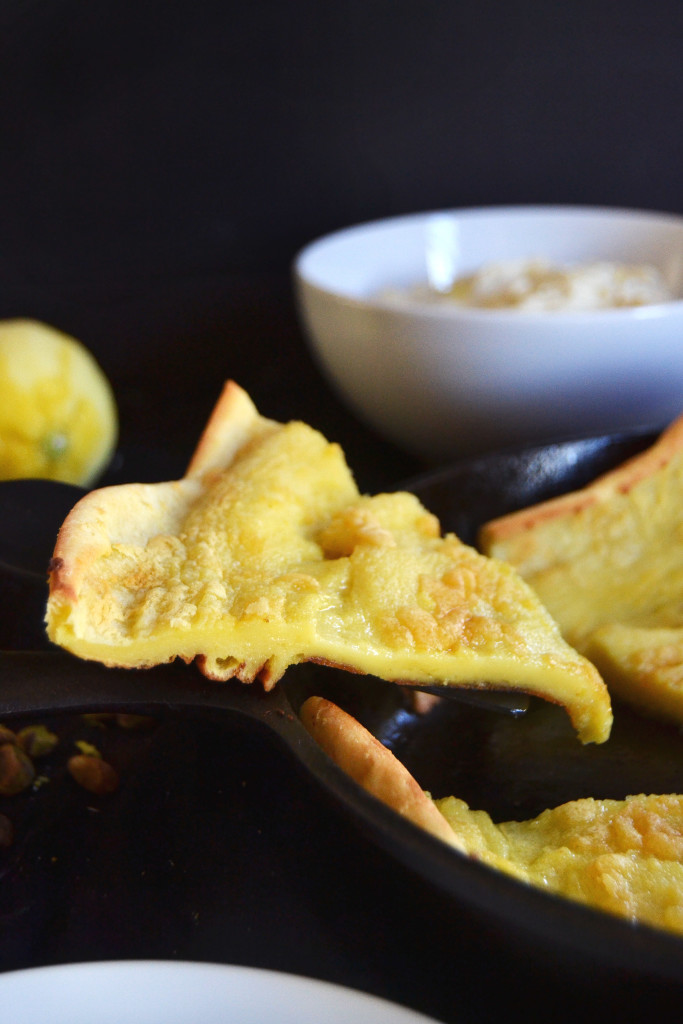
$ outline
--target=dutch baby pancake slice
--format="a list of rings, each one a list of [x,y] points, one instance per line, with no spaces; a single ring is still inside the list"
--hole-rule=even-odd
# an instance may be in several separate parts
[[[47,624],[49,638],[78,656],[113,666],[146,667],[178,658],[196,662],[207,677],[218,680],[260,681],[269,690],[291,664],[310,660],[398,682],[522,690],[565,706],[582,741],[604,741],[612,725],[609,697],[597,670],[565,642],[552,618],[514,569],[480,554],[451,535],[442,536],[438,520],[409,492],[361,496],[339,447],[302,422],[277,423],[260,416],[249,396],[232,381],[223,391],[183,479],[162,484],[129,484],[92,491],[75,506],[60,529],[51,566]]]

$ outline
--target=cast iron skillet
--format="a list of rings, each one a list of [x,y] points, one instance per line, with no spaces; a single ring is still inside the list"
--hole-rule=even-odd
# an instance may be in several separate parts
[[[308,665],[293,669],[270,695],[257,686],[209,683],[191,667],[173,664],[142,673],[105,669],[48,648],[43,636],[41,620],[45,596],[44,574],[38,570],[47,563],[56,529],[73,500],[72,492],[55,485],[46,502],[43,485],[35,484],[42,501],[33,505],[35,538],[28,553],[34,572],[3,574],[4,651],[0,656],[0,720],[26,713],[101,711],[171,712],[186,715],[220,712],[239,717],[250,727],[267,730],[274,741],[284,745],[352,821],[386,851],[435,887],[445,898],[480,913],[518,939],[634,973],[683,981],[683,940],[644,926],[637,926],[529,888],[464,857],[419,830],[365,793],[324,755],[302,727],[296,712],[312,692],[331,698],[356,716],[400,756],[422,785],[436,796],[455,794],[500,820],[533,815],[545,808],[579,796],[620,797],[639,792],[683,792],[683,738],[677,728],[646,720],[617,704],[612,738],[600,747],[581,747],[563,710],[535,700],[525,716],[516,717],[471,706],[441,702],[425,717],[413,713],[410,695],[390,684]],[[581,485],[645,447],[654,435],[646,432],[567,442],[480,458],[427,475],[408,484],[448,528],[473,543],[478,526],[491,517]],[[25,497],[0,488],[0,524],[18,523]],[[18,528],[9,542],[15,551],[26,531]]]

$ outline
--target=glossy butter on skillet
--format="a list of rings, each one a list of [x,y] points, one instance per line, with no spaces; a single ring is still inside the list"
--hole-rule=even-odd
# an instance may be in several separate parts
[[[683,930],[683,794],[637,794],[624,800],[597,800],[591,797],[567,802],[532,818],[496,823],[486,811],[473,809],[457,796],[435,799],[425,792],[396,756],[354,718],[327,699],[313,696],[300,709],[302,723],[335,763],[368,792],[423,829],[469,857],[546,892],[552,892],[630,920],[644,922],[680,934]]]

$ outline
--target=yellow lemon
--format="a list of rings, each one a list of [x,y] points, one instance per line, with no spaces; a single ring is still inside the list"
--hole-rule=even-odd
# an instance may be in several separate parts
[[[53,479],[87,486],[98,476],[110,459],[117,439],[118,421],[115,399],[107,378],[90,352],[78,341],[40,322],[28,320],[0,320],[0,479],[35,477]]]

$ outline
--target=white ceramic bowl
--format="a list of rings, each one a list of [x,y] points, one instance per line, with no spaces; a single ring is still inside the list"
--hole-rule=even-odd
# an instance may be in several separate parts
[[[414,214],[348,228],[311,243],[298,256],[294,265],[295,290],[303,325],[322,370],[356,413],[400,446],[433,462],[515,445],[665,423],[683,411],[683,216],[603,208],[538,206],[471,209]],[[404,293],[430,280],[451,280],[488,262],[541,256],[561,265],[604,261],[657,266],[676,300],[647,306],[583,312],[523,312],[515,309],[491,310],[413,299]],[[381,295],[387,288],[405,292],[398,298]]]

